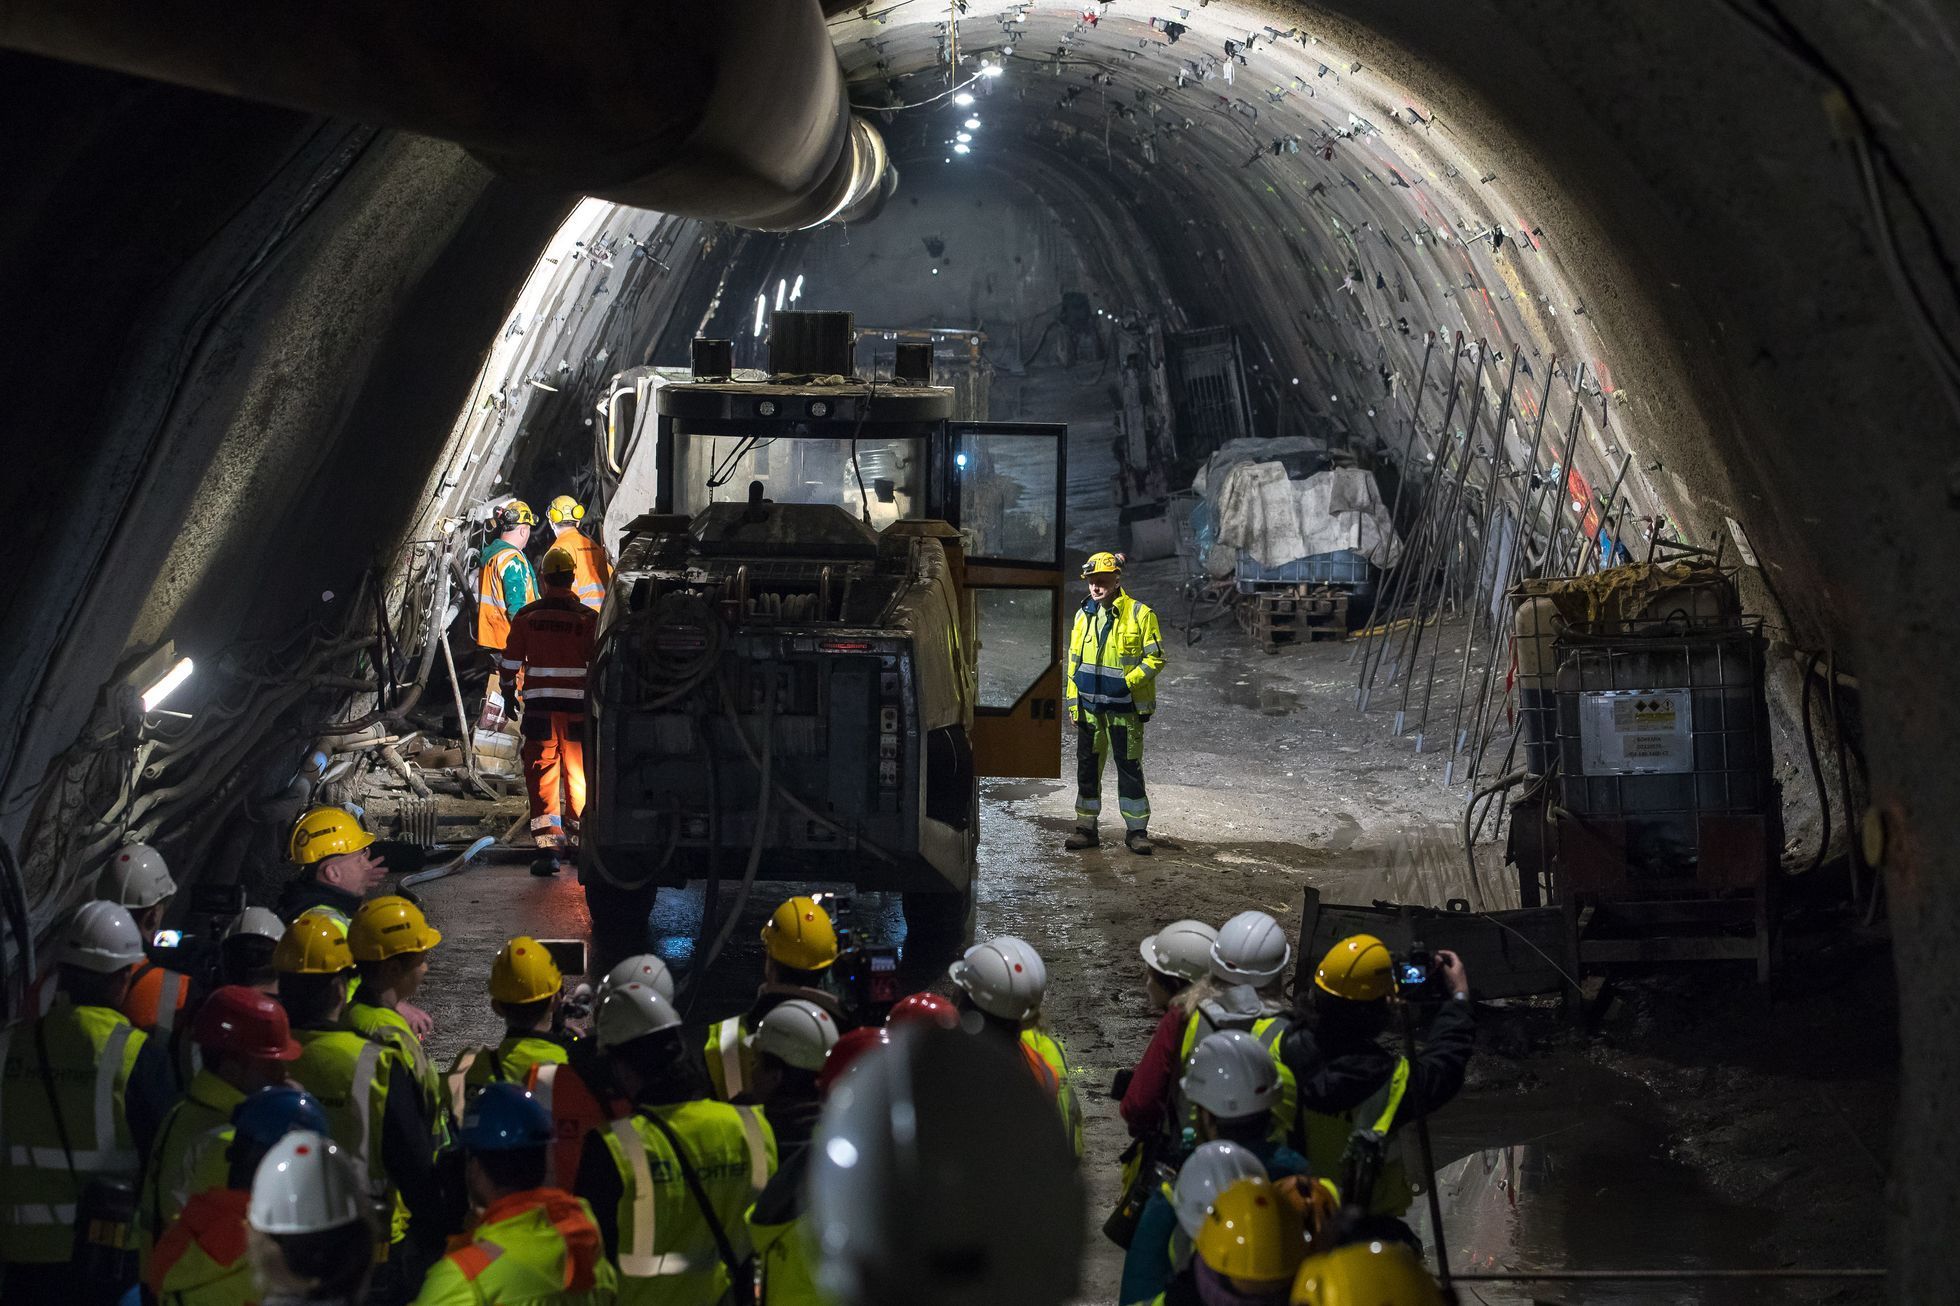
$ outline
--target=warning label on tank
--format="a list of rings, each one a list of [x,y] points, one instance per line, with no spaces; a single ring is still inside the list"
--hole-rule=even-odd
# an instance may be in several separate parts
[[[1692,701],[1689,690],[1637,690],[1581,693],[1579,697],[1583,771],[1588,775],[1678,773],[1693,770]]]

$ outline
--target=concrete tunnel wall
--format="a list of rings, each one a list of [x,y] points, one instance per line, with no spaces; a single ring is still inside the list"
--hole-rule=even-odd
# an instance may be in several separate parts
[[[1923,0],[1877,6],[1729,4],[1683,10],[1546,0],[1500,6],[1234,5],[1110,10],[1098,25],[1034,9],[1034,38],[986,37],[979,12],[961,27],[966,51],[1020,41],[1009,72],[982,103],[1007,150],[987,165],[1130,213],[1188,319],[1233,322],[1269,343],[1273,371],[1362,388],[1377,358],[1413,378],[1411,340],[1339,300],[1346,247],[1317,202],[1331,192],[1344,226],[1405,224],[1411,199],[1373,163],[1393,165],[1448,226],[1459,213],[1542,231],[1544,252],[1394,248],[1398,267],[1442,297],[1440,253],[1471,258],[1473,280],[1512,293],[1493,337],[1594,359],[1611,383],[1609,426],[1654,474],[1641,493],[1706,543],[1734,516],[1751,536],[1797,649],[1831,649],[1859,676],[1902,985],[1905,1074],[1892,1186],[1896,1301],[1937,1300],[1958,1276],[1960,1130],[1943,1098],[1960,1065],[1950,1032],[1960,1015],[1960,897],[1950,847],[1960,835],[1960,784],[1943,759],[1960,718],[1946,663],[1955,638],[1956,421],[1895,281],[1850,136],[1835,135],[1826,97],[1845,88],[1861,110],[1901,263],[1941,337],[1955,336],[1953,247],[1960,238],[1960,164],[1944,145],[1960,104],[1960,18]],[[2,602],[14,652],[0,675],[1,830],[18,840],[47,760],[73,743],[98,689],[127,647],[161,634],[209,650],[314,621],[322,592],[345,593],[377,549],[390,550],[513,291],[569,201],[497,184],[454,149],[9,55],[0,61],[0,112],[15,127],[0,146],[11,198],[0,218],[10,469],[0,500],[24,548]],[[855,77],[931,66],[935,22],[899,11],[833,28]],[[1161,94],[1196,125],[1152,136],[1126,116],[1200,51],[1221,71],[1224,36],[1257,36],[1229,87],[1207,78]],[[902,164],[931,167],[940,126],[913,112],[891,125]],[[1331,127],[1340,168],[1282,173]],[[1303,152],[1244,167],[1260,138],[1295,134]],[[1151,15],[1189,24],[1176,46],[1145,25]],[[1352,112],[1377,130],[1343,138]]]

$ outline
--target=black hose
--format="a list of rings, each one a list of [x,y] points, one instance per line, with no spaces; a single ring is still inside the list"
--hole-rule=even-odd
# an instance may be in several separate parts
[[[1482,911],[1483,890],[1474,860],[1474,848],[1472,832],[1472,819],[1478,801],[1487,798],[1524,781],[1531,774],[1523,768],[1508,774],[1476,792],[1465,806],[1463,821],[1463,835],[1467,869],[1471,888]]]
[[[736,899],[716,933],[709,948],[694,971],[689,997],[689,1011],[704,978],[720,955],[745,909],[759,868],[769,824],[770,799],[773,792],[773,725],[776,701],[774,676],[771,670],[768,690],[765,695],[763,719],[763,739],[758,767],[758,795],[751,846]],[[730,725],[740,735],[745,735],[742,722],[731,701],[726,704]]]
[[[1807,759],[1819,802],[1821,827],[1817,849],[1810,863],[1801,874],[1814,873],[1822,864],[1828,853],[1832,828],[1830,799],[1815,745],[1811,708],[1816,667],[1822,659],[1822,654],[1812,653],[1805,671],[1801,702],[1802,731]]]

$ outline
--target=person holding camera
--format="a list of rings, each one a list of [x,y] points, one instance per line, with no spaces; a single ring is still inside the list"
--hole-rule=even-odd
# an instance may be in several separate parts
[[[1401,1129],[1447,1104],[1460,1090],[1475,1038],[1467,974],[1459,957],[1446,950],[1397,962],[1379,938],[1358,934],[1336,944],[1318,964],[1311,986],[1302,986],[1291,1027],[1280,1043],[1280,1057],[1296,1079],[1298,1108],[1311,1173],[1336,1179],[1347,1201],[1372,1216],[1400,1221],[1416,1192],[1401,1154]],[[1391,1027],[1413,1014],[1400,1004],[1440,996],[1418,1049],[1407,1029]],[[1366,1192],[1351,1187],[1359,1178]]]

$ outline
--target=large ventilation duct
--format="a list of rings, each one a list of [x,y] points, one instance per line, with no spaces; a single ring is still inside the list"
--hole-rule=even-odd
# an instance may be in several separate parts
[[[14,0],[0,8],[0,46],[233,96],[412,131],[456,142],[509,179],[691,217],[723,220],[764,230],[790,230],[876,209],[888,164],[877,130],[852,114],[819,0],[743,0],[738,15],[716,5],[649,5],[638,0],[594,0],[571,13],[527,0],[489,0],[469,5],[403,5],[391,0],[345,0],[329,5],[269,4],[248,0]]]

